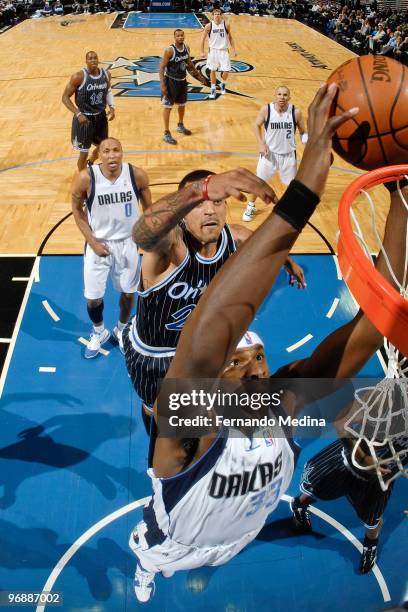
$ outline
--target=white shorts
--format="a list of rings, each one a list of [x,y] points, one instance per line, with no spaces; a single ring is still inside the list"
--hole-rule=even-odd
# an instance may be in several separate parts
[[[263,525],[253,531],[242,536],[238,541],[228,544],[205,548],[192,546],[186,546],[167,537],[163,543],[149,548],[145,540],[146,524],[142,520],[131,534],[129,541],[129,546],[139,559],[140,563],[145,570],[155,573],[163,571],[174,571],[189,570],[205,566],[218,566],[226,563],[235,556],[257,536]],[[133,533],[138,534],[138,543],[134,540]]]
[[[105,293],[107,280],[110,272],[114,288],[118,291],[125,293],[135,293],[139,282],[140,268],[139,256],[137,247],[131,237],[121,240],[103,240],[111,254],[106,257],[101,257],[97,255],[87,243],[84,258],[84,294],[86,299],[94,300],[103,298]]]
[[[279,172],[281,181],[283,184],[287,185],[294,179],[297,172],[297,165],[295,152],[282,155],[270,152],[268,157],[260,156],[258,161],[256,175],[265,181],[270,180],[276,172]]]
[[[224,50],[210,49],[208,54],[206,67],[211,71],[216,71],[227,72],[231,71],[231,65],[228,50]]]

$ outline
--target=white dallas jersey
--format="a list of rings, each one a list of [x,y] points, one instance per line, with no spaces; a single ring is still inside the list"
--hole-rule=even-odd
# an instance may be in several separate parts
[[[89,167],[91,178],[91,188],[87,203],[88,221],[94,235],[97,239],[116,240],[123,240],[130,237],[132,233],[132,227],[139,217],[139,195],[132,167],[127,163],[123,163],[121,174],[113,183],[103,175],[99,165],[93,165]]]
[[[182,545],[203,548],[234,544],[245,535],[260,531],[267,517],[276,507],[290,483],[294,468],[295,453],[285,436],[270,438],[270,430],[265,430],[263,437],[249,439],[245,437],[232,437],[225,428],[215,440],[210,448],[192,467],[171,478],[155,478],[152,467],[147,471],[152,480],[154,494],[150,503],[144,510],[144,520],[147,526],[146,539],[149,547],[159,544],[168,538]]]
[[[274,104],[272,103],[268,105],[267,118],[265,122],[265,142],[271,152],[282,155],[294,152],[296,148],[295,129],[296,131],[295,111],[295,107],[289,103],[287,110],[281,113],[276,110]]]
[[[224,50],[228,50],[228,33],[226,25],[222,20],[220,24],[217,24],[213,21],[210,22],[209,39],[209,49]]]

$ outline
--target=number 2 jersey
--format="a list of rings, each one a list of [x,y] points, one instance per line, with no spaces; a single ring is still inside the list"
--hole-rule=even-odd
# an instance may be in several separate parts
[[[100,165],[93,165],[89,167],[91,179],[91,189],[86,202],[88,221],[94,235],[97,239],[106,240],[123,240],[130,237],[132,233],[132,227],[139,217],[139,194],[132,166],[127,163],[122,163],[122,172],[115,181],[111,181],[103,175]]]
[[[268,105],[267,118],[264,125],[265,129],[265,142],[271,152],[276,154],[285,155],[294,152],[296,148],[295,129],[296,131],[295,108],[292,104],[289,104],[287,110],[282,112],[277,111],[273,103]]]

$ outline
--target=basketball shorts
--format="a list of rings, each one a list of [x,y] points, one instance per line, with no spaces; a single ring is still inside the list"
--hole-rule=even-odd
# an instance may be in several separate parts
[[[75,114],[72,121],[71,138],[73,148],[81,152],[86,152],[90,149],[92,144],[99,145],[101,141],[108,137],[108,123],[105,111],[104,111],[96,115],[87,115],[88,123],[80,124],[77,116]]]
[[[178,81],[167,76],[164,77],[167,92],[167,96],[162,96],[161,101],[162,105],[167,108],[172,108],[175,104],[179,106],[184,106],[187,101],[187,80]]]
[[[265,181],[270,180],[279,171],[281,182],[287,186],[295,177],[297,172],[296,152],[293,152],[282,155],[270,152],[269,157],[260,156],[258,161],[256,175]]]
[[[235,542],[228,544],[221,544],[217,546],[207,547],[187,546],[175,541],[168,537],[162,543],[148,547],[145,536],[147,528],[145,522],[141,521],[130,535],[129,546],[136,555],[145,570],[156,573],[163,571],[172,571],[189,570],[205,566],[217,566],[225,564],[256,538],[263,525],[257,529],[244,535]]]
[[[209,70],[214,71],[227,72],[231,71],[231,66],[229,54],[228,50],[210,49],[208,54],[206,66]]]
[[[373,476],[369,479],[358,476],[348,465],[343,445],[341,440],[337,440],[311,458],[305,465],[301,479],[300,488],[302,492],[321,500],[331,500],[346,497],[352,505],[360,519],[368,529],[375,529],[378,525],[381,517],[387,505],[392,489],[392,482],[386,492],[382,491],[377,477]]]
[[[175,349],[164,353],[158,353],[157,356],[152,355],[152,347],[148,347],[141,342],[139,338],[135,336],[134,329],[134,318],[127,325],[122,334],[125,353],[126,366],[133,385],[136,392],[144,404],[149,410],[153,410],[153,406],[158,394],[160,381],[165,377],[173,357],[175,353]]]
[[[106,257],[101,257],[96,254],[88,244],[86,244],[84,256],[84,294],[86,299],[98,299],[103,298],[106,289],[106,285],[109,274],[111,275],[113,286],[117,291],[125,293],[135,293],[139,282],[140,268],[139,256],[137,248],[131,237],[121,240],[104,240],[111,254]]]

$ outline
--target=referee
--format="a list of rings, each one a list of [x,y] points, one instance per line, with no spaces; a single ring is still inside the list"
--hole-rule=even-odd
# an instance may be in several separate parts
[[[108,137],[108,121],[114,120],[115,114],[112,92],[110,88],[111,78],[109,72],[99,67],[99,61],[96,52],[90,50],[86,55],[86,67],[72,76],[63,93],[62,102],[73,114],[71,136],[73,148],[79,151],[79,156],[77,164],[79,172],[86,168],[89,150],[94,143],[95,147],[89,160],[91,164],[95,162],[99,154],[99,144]],[[75,105],[70,99],[75,93]],[[108,118],[105,111],[106,106],[109,106]]]

